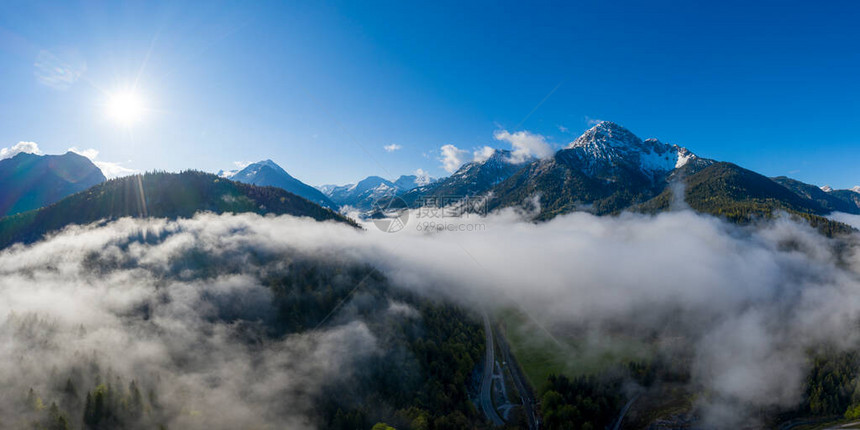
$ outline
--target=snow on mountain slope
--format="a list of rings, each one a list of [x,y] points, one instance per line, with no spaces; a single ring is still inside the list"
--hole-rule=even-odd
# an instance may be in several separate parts
[[[332,209],[337,209],[337,205],[330,200],[327,196],[315,188],[308,185],[291,176],[283,169],[271,160],[265,160],[249,165],[237,172],[225,171],[220,171],[218,175],[231,180],[261,186],[271,186],[278,187],[325,207]]]
[[[428,185],[436,180],[425,173],[419,171],[417,175],[402,175],[394,181],[394,185],[401,191],[407,191],[419,187]]]
[[[378,176],[370,176],[354,184],[339,186],[325,186],[320,189],[333,201],[341,207],[348,206],[352,208],[364,210],[371,209],[375,203],[426,184],[430,183],[434,180],[426,175],[402,175],[393,182]]]
[[[370,176],[347,188],[349,192],[357,194],[363,194],[369,192],[382,191],[395,187],[392,182],[378,176]]]
[[[447,179],[462,182],[469,182],[483,188],[488,189],[493,186],[508,178],[511,174],[522,166],[534,160],[534,157],[520,162],[514,162],[512,156],[512,152],[508,150],[502,150],[496,149],[490,157],[482,161],[475,161],[467,163],[462,166]]]
[[[453,201],[483,194],[510,177],[535,159],[526,160],[520,163],[512,162],[512,151],[496,149],[489,157],[484,160],[470,162],[463,165],[449,177],[442,178],[428,185],[418,187],[399,196],[405,203],[414,207],[421,206],[425,204],[435,204],[439,201]]]
[[[684,166],[698,157],[685,148],[674,145],[665,144],[656,139],[642,140],[628,130],[614,123],[607,121],[603,121],[590,129],[566,147],[577,152],[580,159],[586,167],[586,172],[593,175],[602,170],[624,164],[636,168],[648,176],[654,177]]]
[[[216,175],[223,178],[227,179],[231,179],[235,174],[239,172],[239,170],[238,169],[230,170],[222,170],[224,169],[217,171]]]
[[[252,163],[243,169],[231,175],[230,178],[237,181],[249,183],[259,177],[260,174],[266,173],[270,170],[285,178],[287,177],[295,179],[278,165],[271,160],[267,159],[256,163]]]
[[[340,187],[339,185],[331,184],[325,184],[323,185],[315,186],[317,189],[327,196],[329,196],[332,191]]]

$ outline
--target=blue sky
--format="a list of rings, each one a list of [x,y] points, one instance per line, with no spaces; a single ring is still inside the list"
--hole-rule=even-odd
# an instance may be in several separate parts
[[[31,140],[47,153],[63,152],[70,147],[99,150],[98,160],[138,170],[222,169],[237,161],[275,160],[294,176],[311,184],[346,183],[374,174],[390,178],[422,168],[434,176],[446,175],[438,158],[443,144],[471,151],[483,146],[510,147],[492,136],[499,130],[539,133],[555,148],[567,144],[597,119],[613,120],[639,135],[685,146],[702,156],[729,161],[768,175],[788,175],[812,183],[844,188],[860,184],[860,5],[854,2],[695,2],[691,1],[485,2],[429,2],[419,5],[402,2],[260,2],[40,2],[10,0],[0,3],[0,148]],[[104,112],[109,96],[133,86],[147,110],[133,126],[120,125]],[[383,147],[394,144],[401,148],[388,153]]]

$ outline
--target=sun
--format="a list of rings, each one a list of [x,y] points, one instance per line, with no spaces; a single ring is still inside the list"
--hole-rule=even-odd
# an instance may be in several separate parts
[[[142,119],[144,112],[144,106],[143,101],[139,95],[132,91],[123,91],[111,95],[108,100],[106,107],[106,112],[109,118],[123,125],[128,126],[132,125],[138,122]]]

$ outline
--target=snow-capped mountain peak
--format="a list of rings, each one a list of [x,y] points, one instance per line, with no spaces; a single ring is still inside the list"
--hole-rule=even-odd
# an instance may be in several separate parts
[[[267,159],[254,164],[257,164],[261,166],[265,166],[273,169],[283,171],[283,169],[278,165],[270,159]]]
[[[250,164],[244,168],[236,172],[229,176],[230,179],[237,180],[241,182],[247,182],[252,183],[254,177],[255,177],[268,168],[276,173],[275,174],[287,177],[292,178],[284,169],[270,159],[265,160]]]
[[[568,148],[579,147],[592,147],[596,146],[613,147],[642,146],[642,141],[630,131],[619,125],[609,121],[602,121],[586,131],[569,145]]]
[[[238,171],[219,171],[217,175],[234,181],[264,186],[275,186],[297,195],[328,208],[334,209],[338,208],[330,199],[317,189],[308,185],[293,177],[272,160],[269,159],[250,164]]]
[[[412,175],[402,175],[392,182],[400,191],[407,191],[411,189],[428,185],[436,180],[421,170]]]
[[[322,192],[324,194],[328,196],[332,191],[333,190],[338,188],[342,186],[331,184],[322,184],[324,185],[315,186],[315,188]]]
[[[505,171],[510,170],[511,166],[523,165],[535,159],[529,159],[517,162],[512,159],[512,151],[509,150],[495,149],[491,156],[482,161],[473,161],[465,164],[450,176],[453,177],[459,177],[472,176],[477,170],[485,171]],[[510,175],[505,174],[503,179]]]
[[[331,199],[340,206],[364,210],[369,209],[376,203],[409,190],[432,183],[433,179],[421,171],[414,175],[403,175],[393,181],[377,176],[370,176],[354,184],[339,186],[325,186],[320,189]]]
[[[349,187],[347,191],[359,194],[366,192],[370,190],[376,189],[381,186],[392,187],[393,185],[391,182],[385,179],[378,176],[370,176]]]
[[[851,187],[851,191],[853,191],[857,193],[860,193],[860,185],[856,186],[855,185],[852,189]]]
[[[833,189],[832,187],[828,185],[823,185],[825,186],[820,187],[821,190],[828,193],[833,191]]]
[[[603,121],[588,130],[566,147],[575,150],[586,165],[588,170],[592,172],[608,167],[614,167],[620,164],[627,164],[637,168],[649,176],[665,173],[685,165],[697,156],[685,148],[664,143],[656,139],[650,139],[642,140],[624,127],[608,121]]]

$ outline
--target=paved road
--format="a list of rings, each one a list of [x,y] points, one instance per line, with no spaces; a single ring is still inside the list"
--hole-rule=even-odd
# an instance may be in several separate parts
[[[636,394],[625,404],[620,413],[613,427],[613,430],[619,430],[621,426],[624,417],[630,408],[640,395],[641,394]]]
[[[858,428],[859,425],[860,427],[860,421],[852,421],[854,422],[845,423],[827,428],[823,430],[835,430],[850,429],[854,429]]]
[[[801,419],[795,420],[788,422],[783,423],[777,428],[780,430],[789,430],[801,426],[806,426],[814,424],[820,424],[825,423],[833,420],[830,418],[817,418],[815,419]],[[829,428],[824,430],[830,430]]]
[[[486,352],[484,369],[480,395],[480,404],[484,413],[491,422],[497,426],[502,426],[504,422],[497,412],[492,401],[492,386],[494,365],[495,361],[494,356],[494,345],[492,327],[488,316],[485,312],[483,315],[486,340]]]
[[[506,340],[502,334],[499,340],[499,346],[505,360],[512,376],[512,379],[521,398],[521,404],[527,420],[529,430],[537,430],[539,427],[539,422],[537,418],[534,395],[531,389],[516,363]]]

